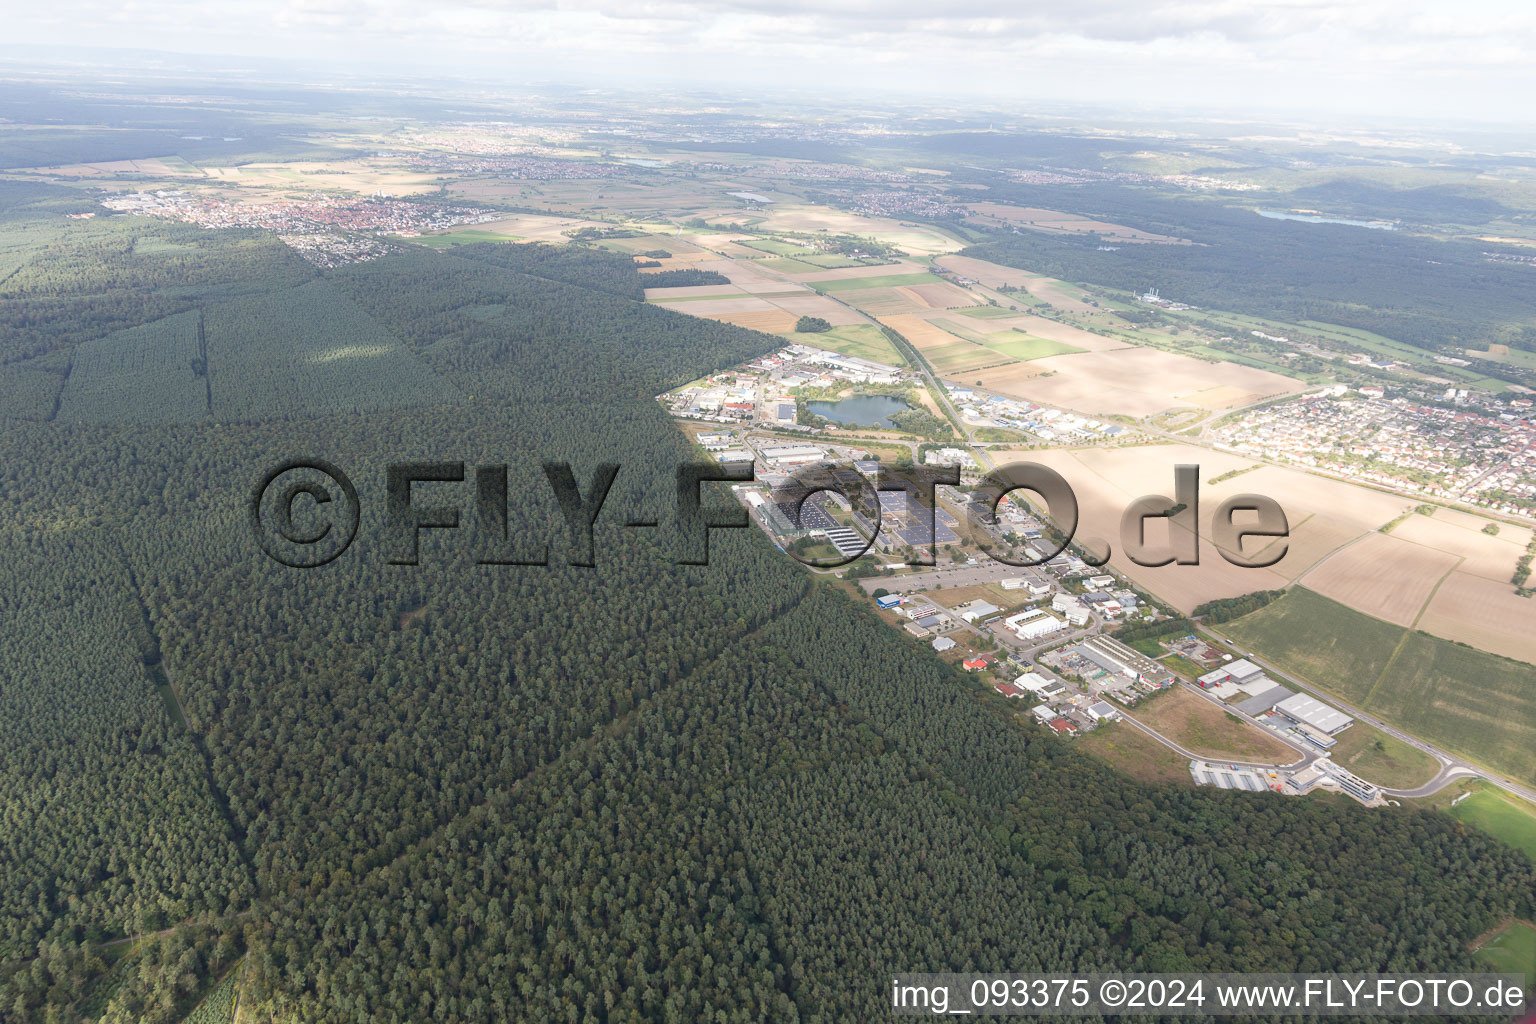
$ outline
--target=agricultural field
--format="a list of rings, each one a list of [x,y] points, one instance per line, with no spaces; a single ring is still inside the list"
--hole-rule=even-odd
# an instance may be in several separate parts
[[[697,314],[717,321],[768,333],[782,333],[791,332],[799,318],[798,315],[775,307],[766,310],[754,311],[741,310],[726,312]],[[687,312],[697,312],[691,309]]]
[[[1426,603],[1447,575],[1461,560],[1457,556],[1398,539],[1394,535],[1372,532],[1339,550],[1298,580],[1308,589],[1376,618],[1401,626],[1414,625]]]
[[[1532,666],[1375,619],[1299,586],[1274,603],[1219,628],[1235,641],[1311,683],[1430,742],[1469,757],[1528,782],[1536,780],[1536,688],[1531,687]]]
[[[818,291],[832,293],[872,289],[899,288],[917,285],[931,285],[938,282],[934,276],[925,272],[919,273],[872,275],[864,275],[852,277],[827,277],[805,282]]]
[[[1433,516],[1412,516],[1393,529],[1393,537],[1455,555],[1461,559],[1456,572],[1500,582],[1507,582],[1531,538],[1532,529],[1500,522],[1498,535],[1488,535],[1482,531],[1491,520],[1452,509],[1437,508]]]
[[[938,257],[935,261],[942,268],[971,279],[988,288],[1010,287],[1023,288],[1032,298],[1065,312],[1089,313],[1095,308],[1083,300],[1081,288],[1045,276],[975,258],[951,254]]]
[[[756,228],[763,231],[796,234],[825,231],[830,234],[878,238],[905,251],[921,256],[953,252],[963,247],[963,243],[937,227],[851,213],[822,206],[776,204],[761,211]]]
[[[902,366],[905,362],[879,328],[873,325],[860,323],[835,327],[828,332],[801,334],[790,331],[785,334],[786,340],[877,362],[895,366]]]
[[[1071,345],[1031,335],[1020,328],[986,331],[987,323],[958,317],[932,319],[932,323],[957,336],[978,345],[983,345],[1011,358],[1027,360],[1084,351]]]
[[[966,204],[973,214],[971,220],[988,224],[1024,227],[1050,234],[1093,234],[1103,239],[1119,242],[1189,245],[1194,243],[1187,239],[1153,233],[1122,225],[1100,221],[1058,211],[987,202],[973,203]]]
[[[1536,599],[1518,596],[1508,579],[1496,581],[1457,571],[1450,574],[1435,593],[1418,622],[1418,627],[1431,634],[1465,643],[1507,657],[1536,664]]]
[[[209,411],[200,313],[190,311],[80,344],[73,353],[70,372],[61,393],[57,418],[64,422],[193,422],[207,418]]]
[[[1175,686],[1136,708],[1122,711],[1191,752],[1218,759],[1244,760],[1280,764],[1292,763],[1301,757],[1297,751],[1267,731],[1237,718],[1213,703],[1182,686]]]
[[[389,408],[440,402],[456,397],[453,389],[340,291],[321,281],[288,290],[209,307],[206,312],[207,356],[214,418],[225,420],[260,419],[315,411]]]
[[[1150,348],[1130,346],[1109,351],[1087,352],[1041,359],[1038,366],[1051,376],[1031,385],[1027,394],[1016,396],[1090,414],[1118,413],[1135,416],[1147,416],[1185,405],[1215,410],[1302,389],[1299,381],[1232,363],[1210,363]]]

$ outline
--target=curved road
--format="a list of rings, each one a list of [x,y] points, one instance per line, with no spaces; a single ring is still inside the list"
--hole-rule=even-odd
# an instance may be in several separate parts
[[[1411,789],[1382,788],[1383,794],[1406,798],[1421,798],[1433,795],[1448,785],[1461,779],[1480,778],[1528,802],[1536,803],[1536,791],[1527,786],[1489,772],[1470,761],[1454,756],[1341,700],[1336,695],[1325,692],[1246,651],[1212,627],[1203,625],[1199,629],[1233,648],[1241,655],[1262,668],[1270,675],[1331,704],[1382,732],[1427,754],[1435,759],[1440,768],[1436,776],[1421,786]]]

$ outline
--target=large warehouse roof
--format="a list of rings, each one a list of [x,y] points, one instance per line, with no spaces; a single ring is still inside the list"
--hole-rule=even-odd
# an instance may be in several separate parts
[[[1353,724],[1353,719],[1344,713],[1305,694],[1297,694],[1277,704],[1276,709],[1296,721],[1303,723],[1330,735],[1336,733]]]
[[[1236,705],[1239,711],[1250,716],[1257,716],[1284,702],[1294,696],[1293,692],[1277,684],[1269,688],[1259,692],[1248,699]]]

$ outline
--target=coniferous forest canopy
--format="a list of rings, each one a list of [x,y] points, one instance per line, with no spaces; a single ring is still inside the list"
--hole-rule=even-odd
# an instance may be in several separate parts
[[[91,206],[71,189],[0,183],[0,614],[6,637],[0,689],[0,1021],[177,1022],[245,957],[247,1019],[291,1021],[835,1022],[878,1019],[892,971],[1470,971],[1469,940],[1510,917],[1532,915],[1536,869],[1527,857],[1436,812],[1144,785],[1017,723],[998,699],[778,552],[757,530],[713,532],[709,566],[679,565],[674,534],[623,528],[624,520],[669,519],[686,441],[653,397],[667,388],[775,350],[781,339],[647,305],[633,259],[592,249],[475,244],[317,270],[269,235],[110,216],[62,233],[63,214]],[[466,531],[426,531],[419,567],[389,565],[383,523],[385,464],[413,460],[509,465],[510,536],[551,549],[548,567],[476,565]],[[244,520],[250,486],[270,465],[300,455],[344,466],[363,496],[359,541],[337,562],[305,572],[262,556]],[[603,462],[621,466],[597,529],[597,569],[567,565],[564,521],[539,464],[567,460],[584,484]],[[1032,239],[979,246],[1001,263],[1027,243],[1032,267],[1075,279],[1074,244]],[[294,360],[328,339],[368,353],[295,384]],[[1300,282],[1284,298],[1304,311],[1327,301],[1325,284]],[[1199,261],[1206,251],[1147,246],[1124,259]],[[683,270],[673,284],[716,283]]]

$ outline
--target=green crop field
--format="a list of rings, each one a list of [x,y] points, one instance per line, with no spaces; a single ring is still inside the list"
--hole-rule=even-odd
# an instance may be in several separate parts
[[[1222,627],[1225,634],[1305,680],[1432,743],[1466,755],[1526,781],[1536,781],[1536,671],[1531,666],[1377,620],[1301,587],[1293,587],[1285,596],[1262,609]]]
[[[74,352],[70,374],[62,390],[57,418],[65,422],[190,422],[208,417],[207,386],[201,374],[202,356],[199,340],[199,313],[187,312],[81,344]]]
[[[776,239],[755,239],[739,242],[743,246],[779,256],[792,256],[811,253],[811,249],[807,246],[786,242]]]
[[[940,283],[940,279],[928,273],[912,273],[893,275],[847,278],[823,281],[805,282],[820,292],[833,292],[865,290]]]
[[[903,366],[903,360],[879,328],[868,324],[856,324],[836,327],[829,331],[820,333],[804,333],[788,332],[783,336],[789,341],[895,366]]]
[[[1065,354],[1078,353],[1085,350],[1068,344],[1048,339],[1041,338],[1018,332],[1009,340],[989,341],[987,346],[1015,359],[1030,360]]]
[[[433,248],[445,248],[461,245],[488,242],[514,242],[519,240],[520,236],[492,232],[479,229],[468,229],[436,235],[423,236],[405,240]]]
[[[206,318],[208,361],[212,384],[212,411],[218,419],[253,419],[311,411],[386,408],[425,404],[452,398],[452,389],[387,331],[338,290],[322,281],[291,289],[208,308]]]
[[[814,272],[821,268],[795,258],[783,257],[771,257],[753,261],[758,266],[781,273],[794,274],[802,274]]]
[[[1525,853],[1536,862],[1536,809],[1487,784],[1450,809],[1449,813],[1456,818],[1483,830]]]
[[[1536,984],[1536,927],[1529,923],[1516,921],[1477,951],[1477,957],[1494,971],[1500,973],[1522,974],[1526,976],[1528,989]]]
[[[843,269],[848,267],[870,265],[869,261],[860,260],[834,253],[824,253],[811,255],[797,255],[797,259],[815,266],[820,269]]]

